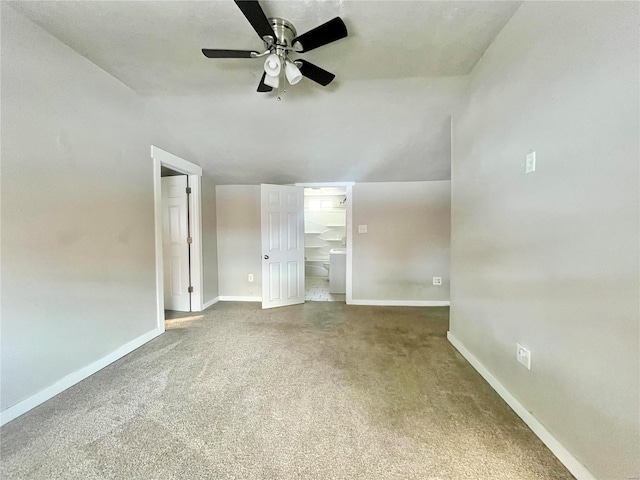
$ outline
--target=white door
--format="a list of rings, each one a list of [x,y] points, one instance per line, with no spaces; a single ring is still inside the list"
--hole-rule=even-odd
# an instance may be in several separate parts
[[[261,220],[262,242],[262,308],[269,308],[304,303],[304,211],[303,187],[272,185],[262,184],[261,189]]]
[[[170,310],[190,312],[189,272],[188,214],[187,175],[162,177],[163,254],[164,286],[164,308]]]

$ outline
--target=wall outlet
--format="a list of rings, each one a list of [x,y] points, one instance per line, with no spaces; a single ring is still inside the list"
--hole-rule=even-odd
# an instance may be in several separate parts
[[[536,166],[536,155],[535,151],[533,151],[526,155],[525,160],[525,174],[535,172]]]
[[[517,358],[518,362],[525,366],[529,371],[531,368],[531,351],[519,344],[517,344]]]
[[[248,282],[254,282],[254,275],[252,274],[248,274]]]
[[[366,234],[368,230],[367,227],[367,225],[358,225],[358,233],[361,234]]]
[[[433,285],[442,285],[442,278],[440,277],[433,277]]]

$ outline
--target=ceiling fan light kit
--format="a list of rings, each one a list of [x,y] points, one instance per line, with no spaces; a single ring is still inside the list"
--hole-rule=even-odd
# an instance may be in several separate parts
[[[234,0],[253,28],[263,41],[265,50],[261,52],[253,51],[210,49],[202,49],[203,54],[208,58],[254,58],[267,57],[264,63],[264,72],[258,87],[257,92],[271,92],[274,88],[278,89],[278,100],[284,90],[285,80],[279,77],[285,77],[287,82],[291,85],[297,84],[303,76],[323,86],[327,86],[334,79],[335,75],[302,59],[290,59],[290,53],[304,53],[340,39],[348,35],[344,22],[338,17],[331,20],[299,36],[291,23],[281,18],[267,18],[257,0]]]
[[[272,88],[279,88],[279,87],[280,81],[279,83],[280,78],[278,74],[278,76],[266,75],[264,78],[264,84]]]
[[[273,76],[277,76],[280,74],[282,63],[282,61],[278,55],[272,52],[267,58],[264,65],[264,69],[267,75]]]
[[[285,68],[285,72],[287,80],[288,80],[289,84],[294,85],[298,83],[302,78],[302,74],[299,69],[294,62],[287,61]]]

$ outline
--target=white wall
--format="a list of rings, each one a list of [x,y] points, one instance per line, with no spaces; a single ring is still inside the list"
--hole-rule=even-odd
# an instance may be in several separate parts
[[[205,304],[219,296],[218,285],[217,233],[216,200],[216,194],[215,177],[207,172],[204,172],[201,181],[202,232],[203,268],[203,300]]]
[[[392,302],[449,302],[450,192],[450,181],[445,181],[421,182],[358,183],[353,188],[353,302],[381,301]],[[442,277],[442,286],[433,286],[433,276]],[[358,233],[358,225],[367,225],[368,232],[363,234]]]
[[[640,474],[639,309],[639,105],[638,36],[639,4],[635,2],[524,2],[472,73],[468,103],[453,119],[451,332],[562,445],[601,480],[636,478]],[[532,368],[530,372],[515,361],[516,341],[532,350]],[[524,158],[531,148],[537,152],[537,172],[524,175]]]
[[[149,148],[151,141],[142,101],[135,93],[17,13],[3,2],[1,39],[2,105],[2,220],[1,365],[2,411],[11,407],[111,353],[123,345],[156,329],[153,180]]]
[[[246,297],[261,298],[262,294],[261,288],[262,282],[260,185],[217,185],[216,192],[218,250],[219,293],[220,297]],[[248,282],[248,276],[251,272],[254,276],[254,282]]]
[[[391,302],[424,304],[449,301],[450,181],[431,182],[401,182],[357,184],[353,187],[353,212],[354,228],[359,223],[368,224],[369,233],[364,235],[353,234],[353,300],[362,303]],[[219,291],[220,297],[261,297],[260,185],[217,185],[216,190],[218,245]],[[444,282],[440,288],[432,285],[432,276],[441,276]],[[255,281],[251,284],[247,280],[248,273],[253,273]]]
[[[298,182],[380,182],[414,180],[450,180],[450,114],[463,98],[466,81],[465,77],[351,80],[346,81],[338,76],[334,84],[324,88],[305,80],[288,91],[282,101],[278,103],[271,95],[259,95],[245,85],[212,86],[208,95],[152,97],[149,104],[155,116],[167,120],[173,135],[185,140],[184,158],[202,158],[206,169],[215,169],[219,184],[292,184]],[[287,133],[278,137],[278,149],[264,149],[273,139],[273,116],[277,116],[278,130]],[[243,74],[255,76],[255,69],[243,65]],[[337,168],[335,164],[348,165],[348,169]]]

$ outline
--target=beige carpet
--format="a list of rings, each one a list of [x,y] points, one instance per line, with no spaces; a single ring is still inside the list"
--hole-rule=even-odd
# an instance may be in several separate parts
[[[305,305],[262,311],[258,304],[219,303],[203,313],[167,321],[167,333],[1,429],[1,479],[59,479],[63,478],[164,479],[178,478],[245,479],[460,479],[557,480],[574,478],[446,340],[448,308],[359,307],[329,302],[310,302]]]

